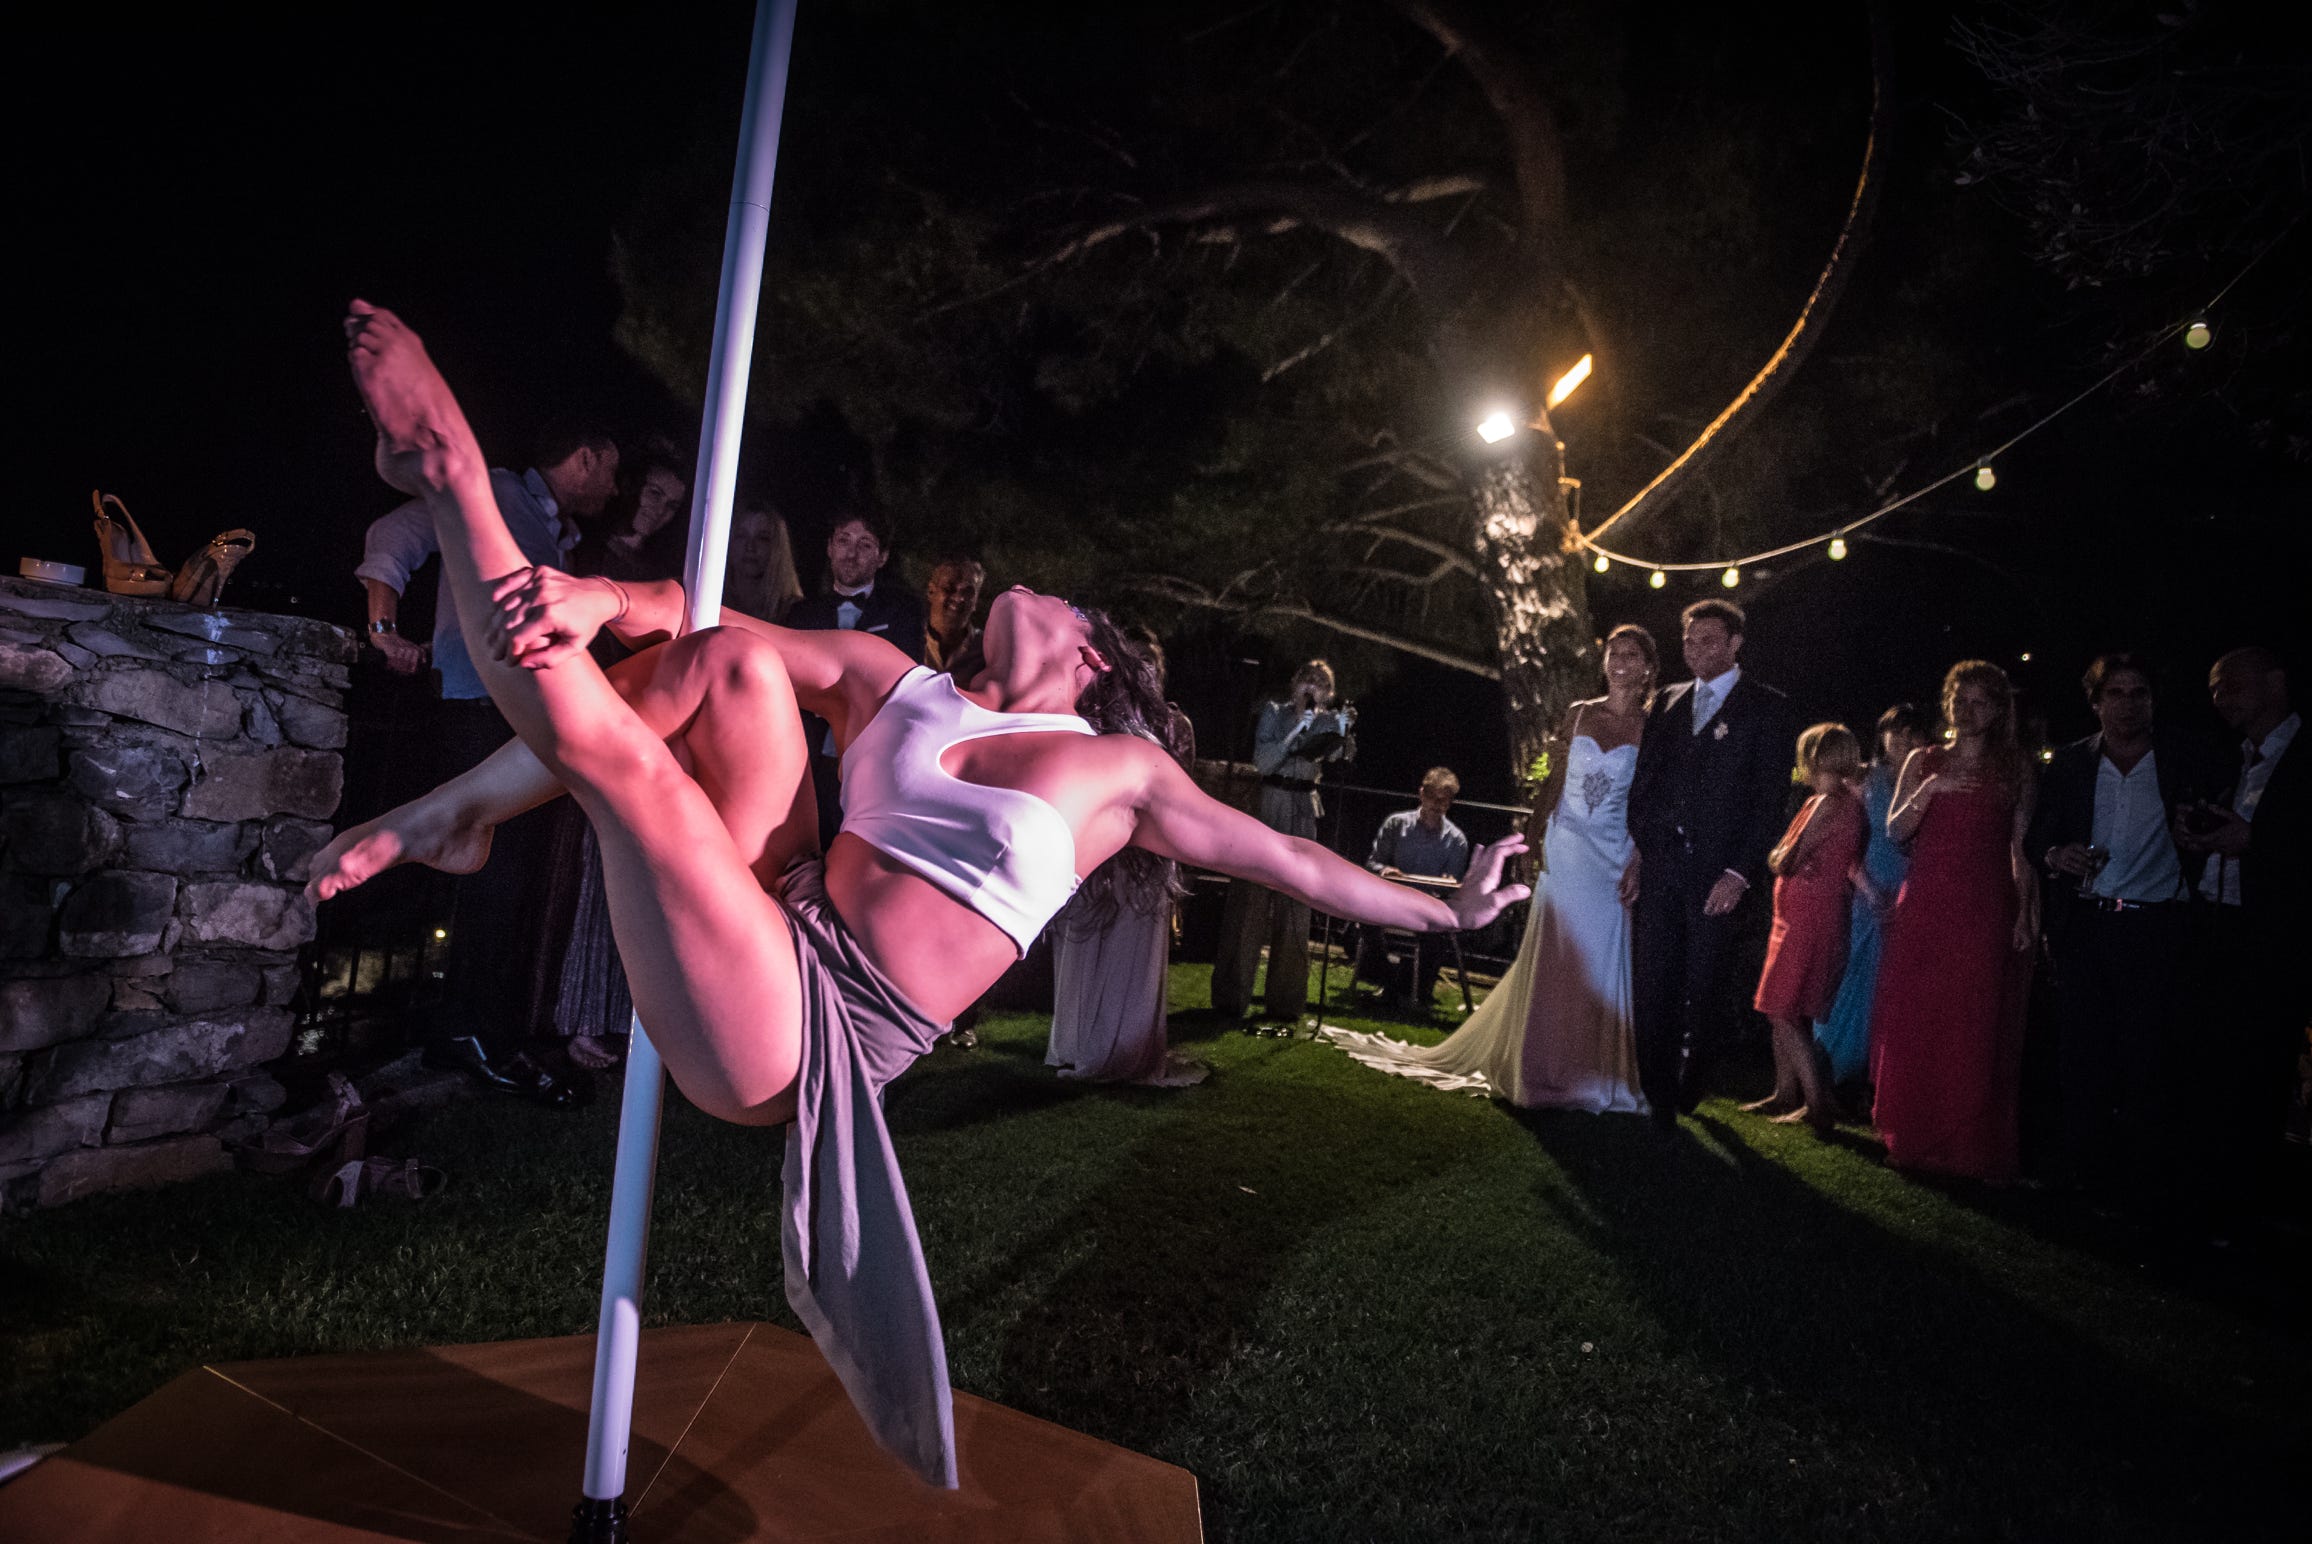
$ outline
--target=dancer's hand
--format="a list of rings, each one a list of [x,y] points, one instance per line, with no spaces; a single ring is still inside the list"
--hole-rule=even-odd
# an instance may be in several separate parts
[[[1617,897],[1624,907],[1633,906],[1640,893],[1641,879],[1641,858],[1634,850],[1617,884]]]
[[[548,566],[515,570],[494,583],[491,592],[496,609],[489,623],[488,639],[493,658],[526,668],[543,669],[574,657],[625,607],[617,586],[603,579],[578,578]]]
[[[1484,927],[1509,906],[1528,897],[1532,891],[1524,884],[1505,883],[1504,869],[1508,860],[1528,850],[1523,836],[1514,834],[1476,850],[1459,888],[1452,893],[1448,903],[1455,916],[1458,930],[1469,931]]]

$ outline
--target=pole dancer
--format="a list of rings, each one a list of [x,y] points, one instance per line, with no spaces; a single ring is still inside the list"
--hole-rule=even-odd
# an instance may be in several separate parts
[[[790,631],[726,610],[722,626],[686,634],[680,583],[621,585],[528,566],[496,510],[481,449],[417,336],[390,313],[356,299],[345,322],[350,364],[378,432],[376,466],[389,485],[427,501],[460,615],[489,620],[476,665],[518,740],[432,793],[342,834],[315,858],[309,895],[324,901],[403,861],[463,872],[483,860],[495,824],[566,791],[596,828],[615,935],[642,1018],[678,1087],[705,1112],[742,1125],[787,1125],[782,1240],[788,1296],[879,1441],[933,1484],[956,1485],[949,1387],[936,1307],[880,1106],[881,1091],[1014,962],[1081,882],[1142,892],[1168,884],[1173,861],[1219,870],[1353,920],[1427,933],[1481,927],[1528,892],[1502,878],[1518,836],[1480,850],[1450,903],[1392,883],[1205,796],[1163,748],[1166,710],[1152,673],[1106,615],[1015,586],[992,604],[979,659],[937,675],[868,633]],[[842,751],[846,825],[821,858],[799,708],[827,720]],[[603,627],[640,653],[605,673],[584,648]]]

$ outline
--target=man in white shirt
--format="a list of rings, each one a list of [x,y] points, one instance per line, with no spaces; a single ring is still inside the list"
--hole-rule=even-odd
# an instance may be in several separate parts
[[[2174,1171],[2163,1144],[2172,1137],[2173,1094],[2180,1063],[2176,1040],[2177,990],[2187,942],[2188,867],[2170,832],[2171,812],[2213,791],[2218,779],[2210,758],[2194,747],[2156,732],[2154,668],[2141,656],[2110,652],[2092,662],[2082,682],[2099,730],[2056,751],[2041,781],[2036,814],[2025,846],[2050,878],[2045,919],[2056,1030],[2061,1146],[2057,1172],[2066,1182],[2136,1189]]]
[[[2287,668],[2273,650],[2250,646],[2219,658],[2210,673],[2210,698],[2219,717],[2239,735],[2237,769],[2226,796],[2182,810],[2175,831],[2179,848],[2207,859],[2198,884],[2200,946],[2194,983],[2201,997],[2204,1084],[2198,1102],[2212,1185],[2227,1206],[2254,1206],[2280,1155],[2312,1007],[2312,969],[2307,969],[2307,940],[2312,938],[2312,755],[2301,741],[2302,719],[2292,706]]]
[[[539,935],[533,896],[550,860],[551,812],[541,808],[498,826],[484,867],[457,880],[441,1008],[428,1032],[436,1055],[468,1069],[484,1081],[560,1108],[576,1101],[575,1088],[552,1078],[512,1050],[534,1027],[524,1021]],[[532,565],[562,566],[579,539],[578,521],[599,515],[616,495],[620,451],[614,437],[594,426],[554,426],[539,440],[537,464],[520,474],[493,468],[491,486],[510,533]],[[481,684],[444,573],[437,584],[431,660],[440,696],[431,713],[432,782],[444,781],[479,763],[513,736]],[[368,640],[395,673],[413,674],[427,663],[427,651],[399,635],[399,603],[415,573],[439,553],[433,525],[422,501],[410,501],[371,523],[357,575],[368,591]]]

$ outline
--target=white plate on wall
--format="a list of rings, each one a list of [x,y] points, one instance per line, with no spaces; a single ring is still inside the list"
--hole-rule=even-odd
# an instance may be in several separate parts
[[[84,584],[87,570],[80,566],[23,556],[19,563],[19,572],[22,577],[48,582],[78,586]]]

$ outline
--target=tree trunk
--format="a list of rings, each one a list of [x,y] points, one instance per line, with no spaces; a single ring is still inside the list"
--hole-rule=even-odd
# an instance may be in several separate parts
[[[1470,479],[1476,519],[1476,549],[1494,613],[1514,777],[1521,785],[1533,780],[1535,764],[1572,701],[1593,691],[1595,646],[1586,590],[1586,574],[1573,541],[1561,482],[1563,446],[1544,429],[1521,441],[1520,449],[1488,463]]]

